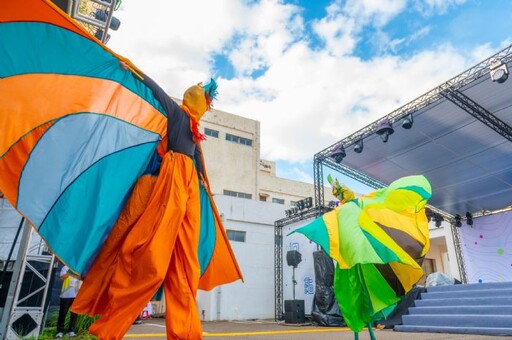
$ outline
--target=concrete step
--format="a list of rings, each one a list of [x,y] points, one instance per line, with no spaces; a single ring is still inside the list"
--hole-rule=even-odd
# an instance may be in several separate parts
[[[492,289],[512,288],[512,282],[493,282],[491,283],[481,283],[465,284],[447,285],[430,287],[426,287],[428,293],[429,292],[453,291],[465,290]]]
[[[418,314],[414,315],[411,314],[402,316],[403,325],[408,325],[446,327],[473,327],[496,328],[512,328],[512,315],[462,315],[458,314],[454,315],[445,314],[431,315],[422,315]]]
[[[442,306],[420,307],[412,307],[408,309],[409,314],[413,315],[418,314],[424,315],[425,314],[433,315],[444,314],[455,314],[488,315],[512,315],[512,305],[497,305],[493,306]]]
[[[415,307],[440,306],[491,306],[508,305],[512,305],[512,296],[508,297],[493,297],[471,298],[455,298],[433,299],[415,300]]]
[[[439,333],[462,334],[494,335],[497,336],[508,336],[512,335],[512,328],[504,328],[482,327],[459,327],[437,326],[430,326],[408,325],[396,325],[394,328],[395,331],[402,332],[418,332]]]
[[[481,297],[505,297],[509,296],[512,297],[512,288],[503,288],[499,289],[472,289],[468,290],[448,291],[440,291],[421,293],[421,299],[441,299],[450,298]]]

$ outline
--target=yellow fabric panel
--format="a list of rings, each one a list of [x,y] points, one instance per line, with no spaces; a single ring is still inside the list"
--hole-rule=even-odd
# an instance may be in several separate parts
[[[411,265],[415,264],[417,265],[416,261],[409,256],[389,235],[376,224],[371,219],[368,214],[364,213],[360,215],[359,220],[361,229],[362,229],[369,233],[392,251],[405,263]],[[377,262],[371,262],[374,263],[382,263],[382,260]]]
[[[416,213],[408,211],[396,212],[391,210],[383,209],[381,207],[372,205],[364,210],[372,220],[390,228],[396,229],[405,232],[420,243],[425,245],[426,241],[424,234],[422,233],[420,223],[416,219]]]
[[[411,265],[407,265],[395,262],[391,262],[390,265],[397,277],[400,281],[406,292],[410,291],[416,283],[420,280],[423,275],[423,271],[421,267],[414,260]],[[405,265],[408,268],[404,268]]]
[[[343,258],[340,251],[340,237],[339,232],[338,221],[337,217],[339,208],[336,208],[330,212],[323,215],[323,219],[329,238],[329,244],[330,246],[329,253],[332,258],[336,260],[341,268],[348,268],[347,264]]]

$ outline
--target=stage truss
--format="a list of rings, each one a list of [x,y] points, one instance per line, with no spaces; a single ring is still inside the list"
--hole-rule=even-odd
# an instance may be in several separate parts
[[[360,130],[333,144],[314,155],[314,172],[315,204],[320,211],[325,207],[324,196],[324,167],[330,168],[336,172],[356,180],[372,188],[377,189],[384,187],[391,183],[385,183],[354,167],[347,166],[343,161],[337,163],[331,155],[342,146],[347,152],[354,151],[353,146],[358,142],[374,136],[380,124],[385,121],[396,122],[420,111],[424,112],[437,104],[442,100],[447,100],[473,117],[486,127],[490,128],[507,140],[512,142],[512,128],[508,123],[501,119],[464,93],[463,90],[468,89],[473,82],[489,76],[490,69],[497,60],[506,65],[512,63],[512,44],[487,59],[444,83],[414,100],[404,105]],[[457,262],[462,281],[466,282],[466,272],[458,229],[455,225],[455,214],[443,210],[435,206],[429,205],[430,209],[440,215],[450,223],[457,257]],[[471,211],[473,218],[496,213],[506,208],[506,201],[500,209],[492,210]]]

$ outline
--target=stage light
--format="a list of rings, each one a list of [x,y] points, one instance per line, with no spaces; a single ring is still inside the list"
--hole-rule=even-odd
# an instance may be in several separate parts
[[[431,209],[427,208],[425,208],[425,213],[428,221],[431,221],[435,214]]]
[[[414,115],[410,114],[404,118],[402,122],[402,128],[406,129],[410,129],[412,127],[413,123],[413,116]]]
[[[342,144],[338,144],[330,154],[329,157],[333,158],[336,163],[339,164],[341,163],[346,154],[345,150]]]
[[[381,138],[384,143],[388,142],[389,135],[393,134],[394,130],[391,123],[390,123],[388,119],[385,119],[378,124],[378,127],[376,132]]]
[[[99,40],[103,42],[106,45],[110,38],[110,34],[107,33],[105,39],[102,40],[104,32],[102,29],[97,29],[96,34],[95,32],[95,37]]]
[[[100,9],[96,9],[94,13],[94,17],[98,20],[105,23],[107,21],[109,14],[106,10]],[[115,17],[112,17],[111,20],[109,27],[110,29],[114,30],[114,31],[119,29],[121,23],[119,19]]]
[[[298,210],[304,210],[305,208],[305,204],[304,200],[300,200],[296,202],[296,206]]]
[[[434,217],[433,217],[435,222],[435,226],[438,228],[439,228],[444,220],[444,217],[442,215],[435,213],[434,212]]]
[[[364,147],[363,142],[363,141],[364,140],[360,139],[355,143],[354,147],[354,151],[357,153],[361,153],[362,152]]]
[[[458,214],[456,214],[454,218],[454,225],[459,228],[462,226],[461,220],[461,216]]]
[[[466,212],[466,221],[467,225],[472,226],[473,224],[473,218],[471,213],[470,212]]]
[[[502,62],[501,60],[497,59],[490,63],[490,76],[492,80],[498,83],[502,83],[506,81],[508,79],[508,75],[509,73],[507,65]]]
[[[305,203],[305,208],[308,209],[312,207],[313,205],[313,199],[312,197],[308,197],[302,201],[306,202]]]

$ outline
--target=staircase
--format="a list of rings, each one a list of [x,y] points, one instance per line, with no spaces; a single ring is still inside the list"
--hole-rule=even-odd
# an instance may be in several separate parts
[[[421,293],[421,300],[415,300],[415,307],[408,308],[408,314],[402,316],[402,325],[396,325],[393,330],[401,332],[457,333],[463,334],[498,335],[512,335],[512,282],[471,284],[428,287],[426,293]]]

